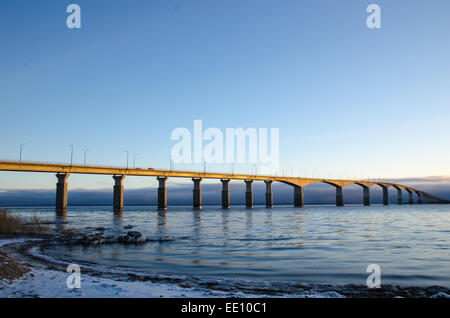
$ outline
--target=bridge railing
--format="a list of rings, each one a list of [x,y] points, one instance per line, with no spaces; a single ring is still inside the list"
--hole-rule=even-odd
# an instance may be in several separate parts
[[[144,170],[149,169],[167,171],[185,172],[189,173],[192,172],[197,173],[201,173],[205,172],[208,173],[227,174],[231,175],[235,174],[239,174],[251,176],[267,176],[269,175],[258,173],[253,173],[238,171],[233,172],[229,171],[225,172],[220,170],[209,169],[205,171],[203,168],[187,170],[172,169],[168,168],[148,167],[132,167],[124,165],[116,165],[94,164],[89,163],[85,165],[81,163],[74,163],[70,164],[70,162],[55,162],[32,160],[19,160],[1,159],[0,157],[0,162],[15,163],[31,164],[52,165],[59,165],[69,167],[73,166],[82,167],[86,167],[104,168],[108,169],[110,168],[129,169],[140,169]],[[276,174],[269,177],[289,177],[291,176],[280,174]]]
[[[21,161],[6,159],[0,159],[0,162],[17,163],[31,164],[54,165],[85,167],[105,168],[134,169],[141,169],[143,170],[150,169],[166,171],[174,171],[182,173],[184,172],[189,173],[195,172],[198,173],[206,172],[207,173],[211,173],[235,175],[245,175],[259,177],[268,177],[291,178],[317,179],[332,180],[343,180],[358,181],[377,182],[398,183],[397,180],[376,178],[377,179],[363,178],[358,179],[354,178],[334,178],[315,176],[296,176],[292,174],[284,172],[278,173],[271,175],[264,174],[260,173],[252,173],[240,171],[228,171],[226,172],[218,170],[212,170],[210,169],[205,171],[201,168],[194,170],[182,170],[166,168],[148,167],[138,167],[134,168],[129,166],[121,165],[90,164],[90,163],[85,165],[81,163],[73,163],[72,165],[68,162],[55,162],[32,160],[21,160]]]
[[[73,166],[85,166],[89,167],[108,168],[122,168],[126,169],[127,168],[126,166],[118,165],[114,165],[86,164],[86,165],[79,163],[74,163],[70,164],[70,162],[50,162],[46,161],[28,160],[19,160],[21,161],[16,160],[0,159],[0,162],[16,163],[33,164],[52,165]],[[131,169],[133,168],[127,167]]]

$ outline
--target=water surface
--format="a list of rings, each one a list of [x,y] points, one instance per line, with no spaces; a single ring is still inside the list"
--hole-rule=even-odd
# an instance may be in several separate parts
[[[416,286],[439,285],[450,287],[450,205],[373,205],[369,207],[357,206],[307,206],[301,209],[285,206],[268,209],[258,206],[250,210],[243,207],[236,207],[226,210],[213,206],[207,206],[197,212],[188,207],[170,207],[166,213],[159,213],[155,207],[125,207],[122,216],[113,213],[111,207],[69,207],[65,217],[55,217],[54,207],[10,208],[25,215],[38,215],[49,221],[58,220],[58,227],[79,228],[107,227],[107,233],[118,234],[126,232],[125,225],[133,225],[134,229],[155,240],[162,238],[172,240],[148,242],[143,245],[124,245],[116,244],[99,247],[57,247],[46,250],[50,255],[76,262],[93,262],[106,267],[125,268],[151,273],[178,274],[236,279],[341,284],[365,284],[368,274],[365,270],[369,264],[381,265],[382,285],[387,283]]]

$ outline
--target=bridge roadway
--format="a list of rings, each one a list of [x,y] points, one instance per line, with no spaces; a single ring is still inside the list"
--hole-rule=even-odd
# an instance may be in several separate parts
[[[388,187],[394,187],[398,194],[397,204],[403,204],[402,190],[408,191],[408,204],[414,204],[414,192],[417,197],[417,203],[449,203],[449,202],[425,192],[406,186],[390,182],[375,181],[311,178],[306,178],[237,174],[206,172],[180,171],[133,168],[110,167],[104,166],[92,166],[10,161],[0,161],[0,171],[44,172],[56,174],[58,181],[56,187],[56,212],[66,211],[67,205],[67,185],[69,174],[89,174],[112,175],[115,182],[113,188],[113,206],[115,211],[121,211],[123,207],[123,179],[127,176],[155,176],[159,182],[158,193],[158,208],[164,211],[167,207],[167,193],[166,182],[169,177],[190,178],[194,181],[193,198],[193,209],[201,209],[201,179],[219,179],[222,183],[222,208],[230,208],[230,199],[229,184],[230,180],[243,180],[246,185],[246,208],[253,208],[253,201],[252,182],[257,181],[264,181],[266,185],[266,207],[273,207],[272,183],[276,181],[291,185],[294,189],[294,207],[304,207],[304,197],[303,188],[307,185],[318,182],[326,183],[336,188],[336,206],[344,206],[343,188],[350,184],[357,184],[363,188],[363,202],[366,206],[370,205],[370,187],[377,185],[383,189],[383,204],[388,206]]]

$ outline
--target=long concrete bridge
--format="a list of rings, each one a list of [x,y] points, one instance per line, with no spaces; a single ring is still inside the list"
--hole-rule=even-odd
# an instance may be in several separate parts
[[[411,187],[389,182],[356,180],[287,177],[235,174],[207,172],[180,171],[133,168],[133,169],[117,167],[75,165],[6,161],[0,161],[0,171],[12,171],[56,173],[57,180],[56,189],[56,211],[60,212],[65,211],[67,207],[68,177],[72,174],[87,174],[112,175],[114,180],[113,193],[113,206],[115,211],[121,211],[123,207],[123,181],[126,176],[155,176],[159,182],[158,193],[158,208],[164,211],[167,207],[167,193],[166,182],[169,177],[184,178],[191,178],[193,182],[193,209],[201,209],[202,204],[201,185],[202,179],[219,179],[222,183],[222,208],[230,208],[230,200],[229,181],[234,180],[243,180],[246,185],[245,200],[247,208],[253,208],[253,196],[252,185],[254,181],[264,181],[266,186],[266,207],[273,207],[272,183],[276,181],[291,185],[293,189],[293,203],[295,207],[304,207],[304,187],[312,183],[323,182],[336,188],[336,206],[344,206],[344,200],[343,187],[355,183],[363,188],[363,205],[370,206],[370,187],[377,185],[383,189],[383,205],[389,205],[388,188],[393,186],[397,191],[398,197],[397,204],[403,204],[402,190],[406,191],[409,195],[407,204],[440,203],[450,203],[448,201]],[[414,201],[414,192],[418,198]]]

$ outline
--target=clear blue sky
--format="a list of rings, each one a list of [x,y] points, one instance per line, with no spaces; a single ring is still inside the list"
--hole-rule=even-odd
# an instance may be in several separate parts
[[[450,175],[450,40],[450,4],[449,0],[417,1],[362,1],[210,0],[58,1],[1,0],[0,5],[0,90],[1,124],[0,159],[18,159],[20,144],[24,142],[23,160],[67,162],[70,158],[69,143],[75,146],[74,161],[83,162],[83,149],[90,148],[88,163],[125,165],[124,149],[130,151],[130,163],[137,152],[136,164],[143,167],[168,167],[170,150],[174,143],[169,137],[175,127],[192,128],[194,119],[203,119],[204,126],[217,128],[254,127],[280,128],[280,170],[293,168],[295,172],[346,177],[380,177],[393,178]],[[27,174],[1,173],[1,188],[19,188],[54,187],[55,176],[31,177]],[[70,187],[95,188],[113,185],[110,177],[74,177]],[[371,3],[380,4],[382,12],[382,29],[371,30],[366,27],[366,6]],[[79,4],[82,10],[82,28],[74,31],[66,27],[66,6],[71,3]],[[130,186],[141,186],[150,182],[145,179],[135,179]],[[182,169],[198,169],[202,167],[185,165]]]

